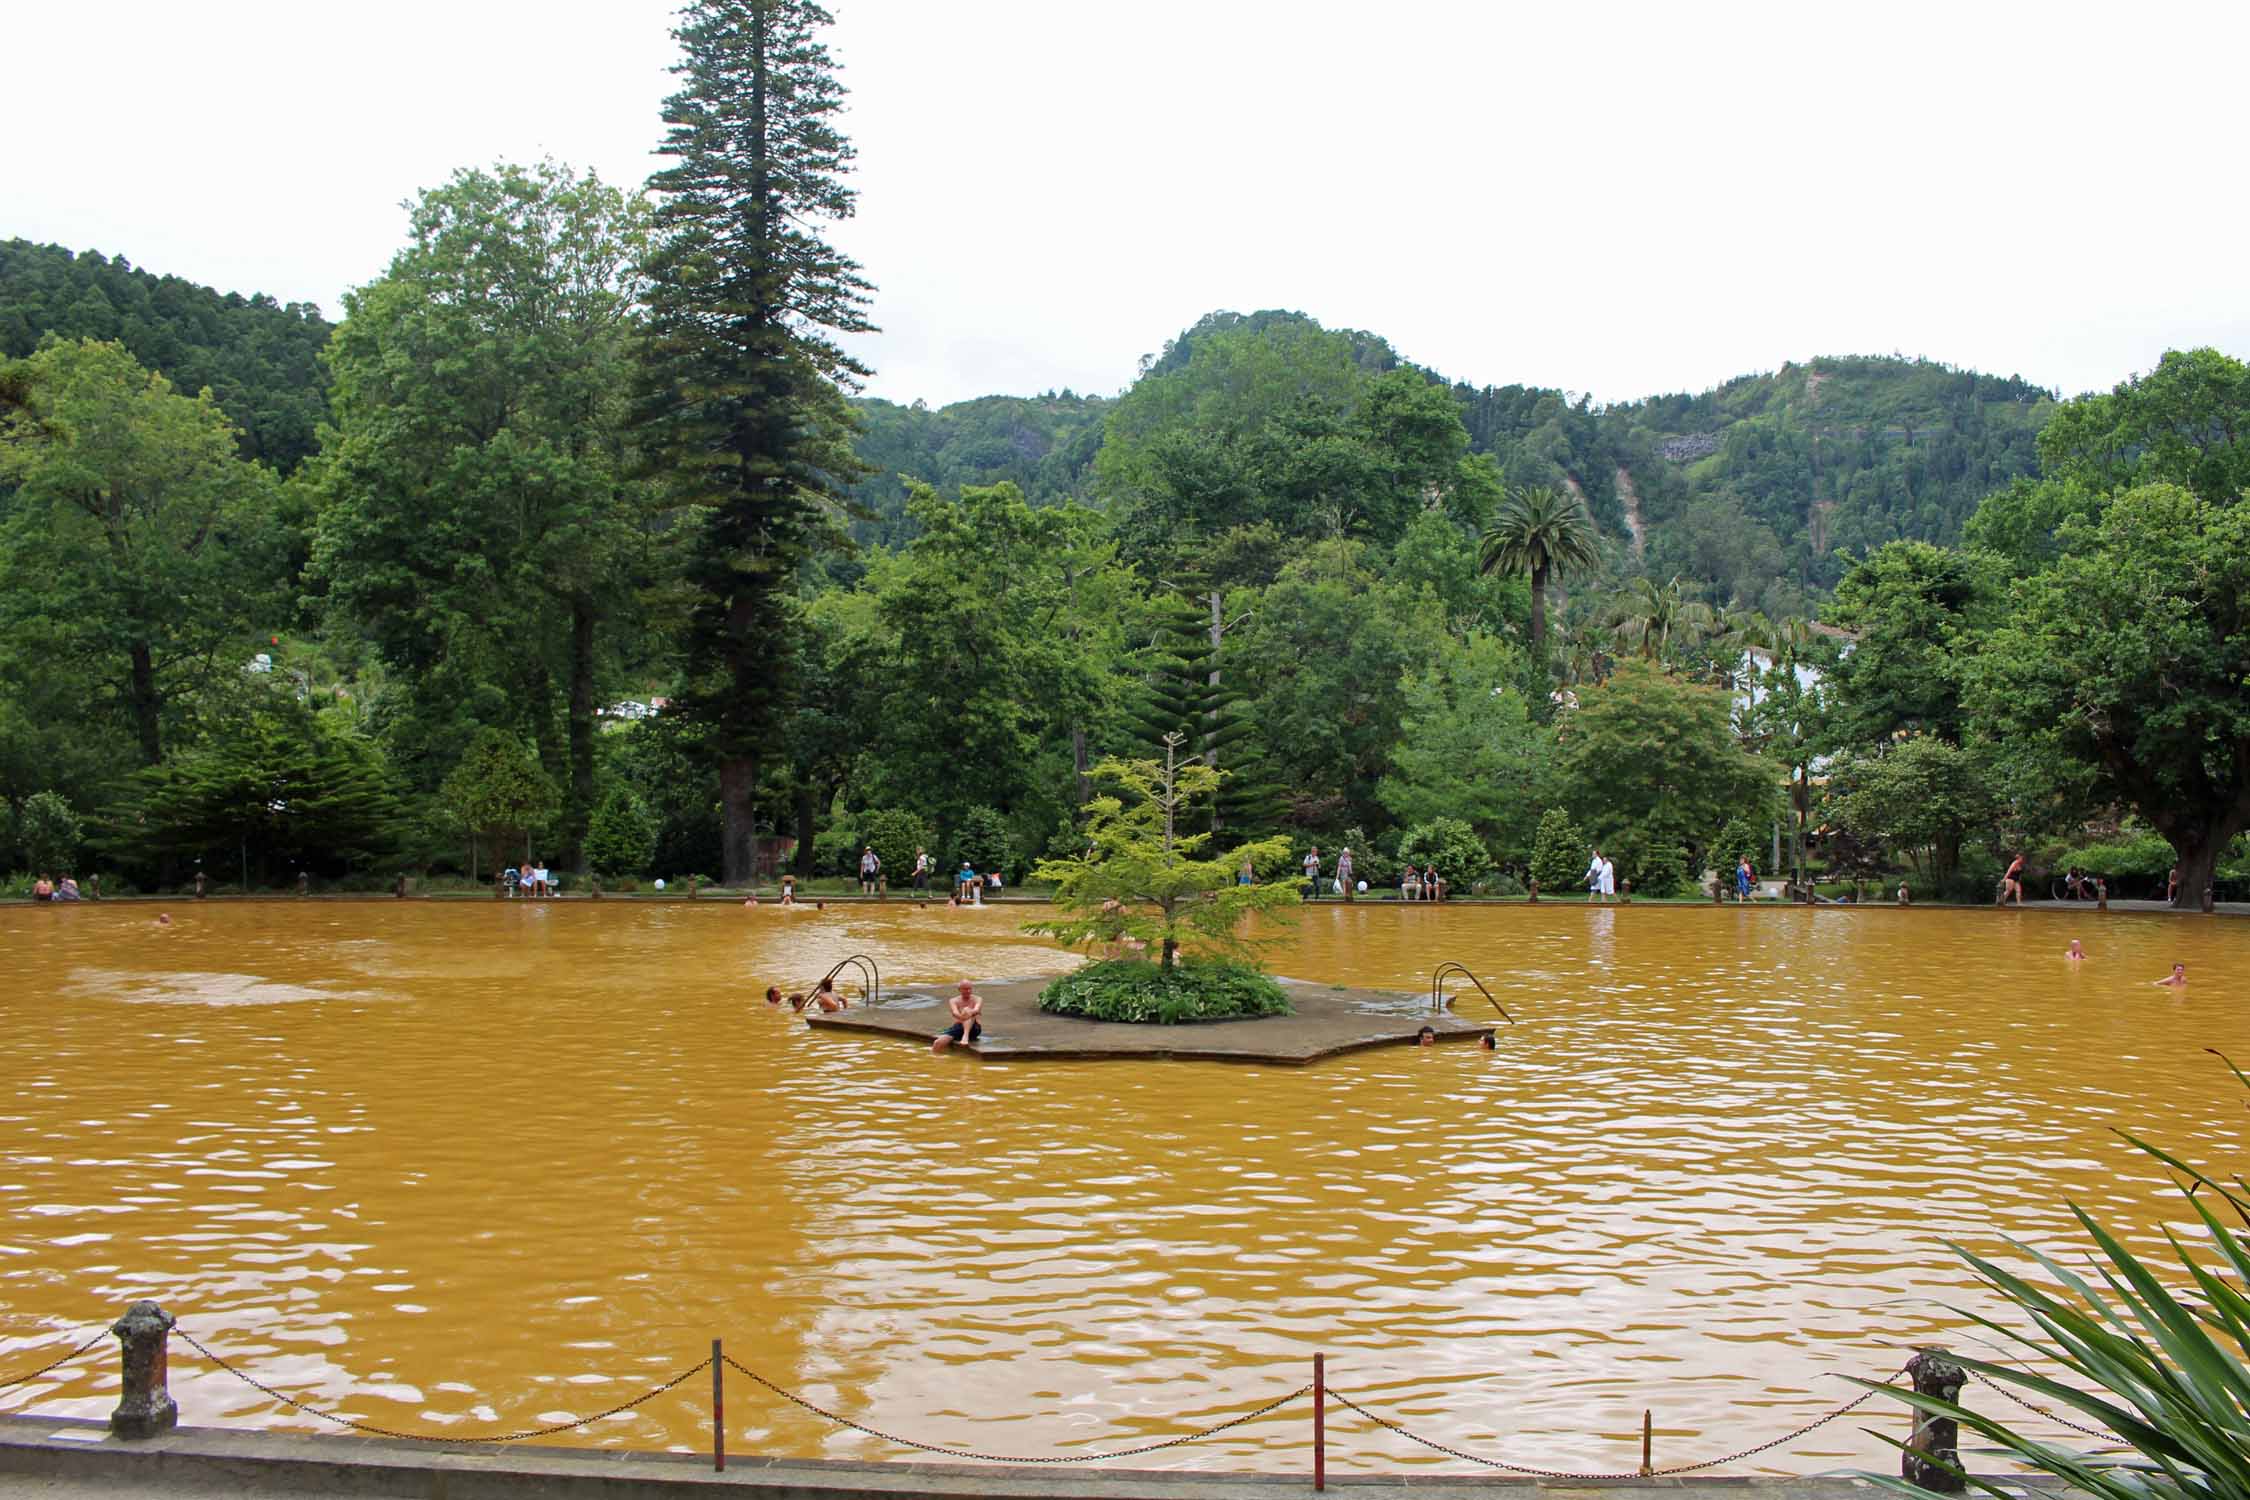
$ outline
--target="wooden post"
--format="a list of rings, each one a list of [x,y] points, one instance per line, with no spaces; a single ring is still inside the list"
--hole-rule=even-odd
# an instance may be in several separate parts
[[[724,1361],[722,1340],[714,1337],[711,1348],[713,1427],[713,1452],[714,1470],[722,1473],[725,1469],[725,1425],[723,1401],[723,1383]]]
[[[1313,1455],[1314,1489],[1321,1492],[1325,1487],[1325,1441],[1324,1428],[1325,1386],[1324,1353],[1315,1353],[1314,1360],[1313,1389]]]
[[[1652,1411],[1645,1408],[1642,1429],[1642,1452],[1639,1472],[1644,1477],[1653,1476],[1652,1447]]]

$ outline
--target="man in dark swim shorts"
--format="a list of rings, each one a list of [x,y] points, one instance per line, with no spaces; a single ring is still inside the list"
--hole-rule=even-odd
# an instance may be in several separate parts
[[[952,1043],[967,1041],[972,1043],[982,1038],[981,1015],[983,1000],[975,992],[971,981],[965,979],[959,982],[957,994],[948,1000],[948,1010],[954,1022],[932,1040],[932,1053],[941,1053]]]

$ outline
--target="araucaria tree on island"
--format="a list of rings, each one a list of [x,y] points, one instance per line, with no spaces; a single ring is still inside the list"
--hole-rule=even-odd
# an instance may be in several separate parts
[[[1087,806],[1089,848],[1083,855],[1040,863],[1033,878],[1054,883],[1058,918],[1027,926],[1071,945],[1092,947],[1134,940],[1160,951],[1162,968],[1171,969],[1183,944],[1198,956],[1244,960],[1255,954],[1263,941],[1240,930],[1247,916],[1296,906],[1300,899],[1294,883],[1239,882],[1246,863],[1254,872],[1285,868],[1292,848],[1286,835],[1245,843],[1217,856],[1204,854],[1212,835],[1180,831],[1180,814],[1191,804],[1212,797],[1225,774],[1196,759],[1181,760],[1182,733],[1165,735],[1166,761],[1106,759],[1094,768],[1096,778],[1117,784],[1123,793],[1100,796]]]
[[[720,768],[724,877],[731,883],[749,878],[753,846],[752,805],[760,747],[776,741],[789,700],[787,593],[800,564],[832,530],[847,486],[865,470],[851,451],[852,419],[841,389],[868,373],[832,337],[870,329],[863,311],[872,288],[855,263],[826,244],[817,226],[852,214],[855,195],[843,182],[854,152],[834,123],[845,96],[817,30],[831,19],[819,6],[798,0],[690,0],[674,33],[684,48],[681,89],[667,101],[664,152],[677,163],[653,176],[660,244],[651,261],[644,436],[654,456],[683,486],[678,499],[698,515],[686,577],[694,598],[678,712],[692,723]]]

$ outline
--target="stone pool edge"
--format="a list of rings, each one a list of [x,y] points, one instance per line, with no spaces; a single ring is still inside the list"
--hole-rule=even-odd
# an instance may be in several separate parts
[[[1271,1500],[1280,1494],[1312,1494],[1310,1474],[1225,1471],[1090,1469],[1059,1472],[1050,1467],[781,1459],[729,1455],[726,1472],[714,1472],[708,1455],[516,1445],[444,1445],[403,1440],[245,1429],[182,1427],[156,1438],[131,1442],[113,1438],[102,1420],[0,1415],[0,1475],[52,1480],[98,1494],[101,1483],[160,1485],[190,1494],[428,1497],[432,1500],[572,1500],[581,1496],[613,1500],[665,1495],[690,1487],[724,1486],[771,1500],[886,1500],[903,1496],[990,1496],[1002,1500]],[[1336,1474],[1326,1481],[1330,1489],[1464,1496],[1542,1490],[1587,1495],[1648,1492],[1742,1500],[1852,1500],[1877,1493],[1867,1482],[1839,1474],[1802,1476],[1706,1475],[1593,1483],[1413,1469],[1391,1474]],[[2046,1476],[2007,1475],[1995,1481],[2029,1496],[2058,1497],[2075,1493]]]

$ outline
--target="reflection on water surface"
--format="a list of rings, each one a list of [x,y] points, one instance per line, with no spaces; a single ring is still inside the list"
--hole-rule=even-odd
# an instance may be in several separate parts
[[[881,1039],[812,1034],[756,999],[865,951],[897,982],[1049,972],[1059,955],[1016,930],[1027,912],[654,905],[181,905],[164,931],[146,906],[0,911],[7,986],[0,1004],[0,1375],[24,1368],[137,1295],[157,1295],[202,1338],[283,1388],[379,1423],[425,1429],[535,1423],[612,1404],[726,1341],[730,1354],[826,1406],[928,1440],[1016,1452],[1123,1446],[1241,1410],[1301,1385],[1323,1349],[1335,1382],[1437,1438],[1547,1467],[1629,1467],[1643,1406],[1655,1409],[1659,1462],[1697,1459],[1774,1435],[1851,1394],[1835,1374],[1884,1374],[1913,1340],[1969,1337],[1945,1304],[1976,1300],[1941,1239],[2069,1244],[2066,1195],[2150,1245],[2173,1208],[2159,1175],[2109,1132],[2122,1125],[2204,1160],[2240,1165],[2243,1100],[2205,1046],[2250,1054],[2239,998],[2250,975],[2250,927],[2228,921],[2041,913],[1534,908],[1310,911],[1274,966],[1287,975],[1416,991],[1442,959],[1465,960],[1518,1019],[1499,1049],[1392,1050],[1294,1070],[1165,1063],[987,1065]],[[800,1456],[903,1456],[739,1390],[730,1447]],[[1279,1416],[1157,1459],[1216,1468],[1303,1463],[1303,1419]],[[283,1413],[180,1351],[173,1382],[189,1422],[283,1423]],[[0,1395],[0,1409],[105,1416],[115,1377],[100,1359]],[[702,1447],[693,1392],[603,1424],[581,1442]],[[1757,1461],[1783,1470],[1886,1461],[1861,1413]],[[1450,1461],[1346,1424],[1331,1439],[1342,1468]],[[2179,957],[2196,981],[2184,998],[2150,986]],[[2059,955],[2074,934],[2096,955],[2075,971]]]

